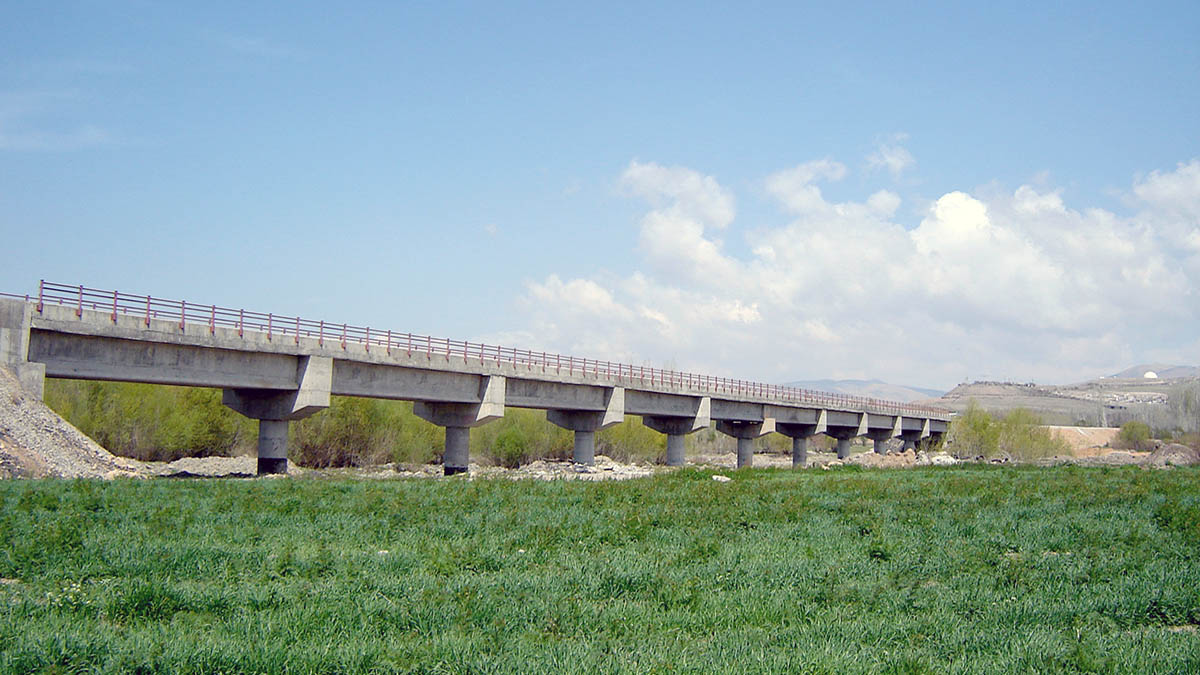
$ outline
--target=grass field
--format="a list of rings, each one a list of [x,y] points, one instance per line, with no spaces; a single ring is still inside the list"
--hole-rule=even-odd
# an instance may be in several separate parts
[[[637,481],[600,483],[446,479],[366,482],[290,479],[231,481],[11,481],[0,484],[0,668],[7,672],[892,672],[1200,672],[1200,472],[1192,470],[973,467],[892,471],[740,471],[722,485],[706,471],[686,470]]]

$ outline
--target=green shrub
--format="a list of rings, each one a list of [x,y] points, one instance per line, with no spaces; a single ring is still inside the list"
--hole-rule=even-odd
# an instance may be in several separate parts
[[[187,456],[231,455],[252,451],[256,437],[256,423],[222,406],[220,390],[143,384],[50,379],[46,381],[45,402],[65,419],[112,453],[145,461],[169,461]]]
[[[1118,433],[1115,446],[1120,448],[1136,450],[1145,450],[1149,449],[1151,436],[1152,436],[1150,427],[1143,422],[1137,421],[1131,421],[1122,425]]]
[[[404,463],[423,463],[432,461],[442,452],[442,429],[413,416],[411,403],[373,399],[334,396],[329,408],[291,425],[289,457],[298,465],[318,468],[373,465],[393,461]]]
[[[965,412],[952,420],[948,436],[948,442],[955,453],[961,456],[976,456],[993,457],[1006,454],[1020,461],[1030,461],[1056,455],[1071,455],[1071,450],[1066,441],[1055,436],[1043,426],[1042,419],[1028,409],[1018,408],[999,418],[993,417],[972,400]]]
[[[597,453],[605,455],[617,461],[625,462],[636,461],[652,462],[665,459],[666,435],[653,430],[643,424],[640,417],[627,415],[624,421],[597,434]]]
[[[957,454],[964,456],[993,456],[998,453],[1000,428],[995,419],[980,407],[978,403],[972,399],[964,412],[953,418],[947,436],[947,441]]]
[[[514,468],[538,459],[564,459],[570,457],[573,449],[573,437],[571,432],[556,426],[545,420],[545,412],[522,409],[507,409],[504,418],[473,429],[471,435],[471,451],[480,460],[493,465]]]

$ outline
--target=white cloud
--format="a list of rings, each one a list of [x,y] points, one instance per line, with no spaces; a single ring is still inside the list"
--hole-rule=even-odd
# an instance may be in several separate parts
[[[605,358],[676,363],[685,369],[773,381],[822,376],[866,376],[919,385],[949,386],[966,376],[988,375],[1019,380],[1072,381],[1108,372],[1153,353],[1157,360],[1196,361],[1185,348],[1200,328],[1200,160],[1145,177],[1131,185],[1132,215],[1069,207],[1058,189],[1023,185],[1013,191],[984,195],[950,192],[935,200],[914,228],[892,221],[902,201],[898,194],[880,190],[860,201],[828,202],[815,183],[844,178],[845,166],[828,159],[805,163],[766,177],[767,191],[792,218],[786,225],[755,230],[742,257],[729,252],[715,233],[737,233],[733,195],[713,178],[685,168],[634,163],[624,172],[623,183],[650,204],[641,224],[637,247],[645,264],[629,278],[561,280],[557,275],[529,286],[526,305],[532,320],[557,349]]]
[[[907,134],[895,134],[888,140],[879,144],[876,150],[867,157],[868,165],[871,169],[886,169],[893,177],[897,177],[906,170],[915,165],[916,161],[912,155],[901,143],[907,139]]]

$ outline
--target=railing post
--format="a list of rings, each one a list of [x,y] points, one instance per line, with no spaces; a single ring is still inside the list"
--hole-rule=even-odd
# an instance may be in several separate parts
[[[386,351],[387,355],[391,356],[391,341],[392,331],[389,329],[387,332],[387,342]]]
[[[319,346],[323,347],[324,327],[325,322],[321,319],[319,327]]]
[[[147,328],[150,326],[151,304],[151,298],[148,294],[146,297],[146,306],[145,325]]]
[[[300,319],[297,315],[295,322],[295,339],[294,337],[295,344],[299,345],[300,327]]]
[[[180,327],[181,331],[185,331],[186,313],[186,303],[185,299],[180,301],[181,306]]]
[[[342,329],[341,342],[341,348],[346,351],[347,345],[347,326],[344,322]]]
[[[78,302],[76,312],[77,317],[82,318],[83,295],[83,287],[81,284],[78,288]]]
[[[113,290],[113,299],[112,318],[113,324],[117,323],[118,292]]]
[[[239,309],[239,313],[238,332],[240,337],[244,337],[244,309]],[[215,326],[215,307],[214,309],[214,328]]]
[[[370,328],[366,327],[365,331],[365,335],[364,348],[367,353],[369,353],[370,337]]]
[[[39,286],[38,299],[37,310],[40,315],[43,312],[44,302],[44,283],[45,285],[44,279],[39,281]]]
[[[268,312],[268,318],[267,333],[268,341],[272,341],[273,331],[273,314]]]

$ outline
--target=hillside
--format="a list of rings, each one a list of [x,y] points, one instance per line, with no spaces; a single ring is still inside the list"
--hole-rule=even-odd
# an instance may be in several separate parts
[[[989,412],[1002,413],[1018,408],[1026,408],[1039,414],[1048,424],[1114,426],[1133,419],[1145,421],[1155,427],[1188,429],[1195,424],[1196,391],[1200,389],[1200,377],[1180,377],[1149,379],[1139,376],[1135,378],[1108,377],[1070,385],[1040,385],[1032,383],[992,382],[962,383],[941,397],[924,400],[920,402],[962,412],[972,400]],[[1163,372],[1189,372],[1187,367],[1163,367]],[[1144,372],[1147,366],[1136,366],[1121,373]]]
[[[877,398],[907,403],[941,396],[943,392],[940,390],[889,384],[878,380],[840,380],[825,379],[788,382],[784,385],[812,390],[856,396]]]

